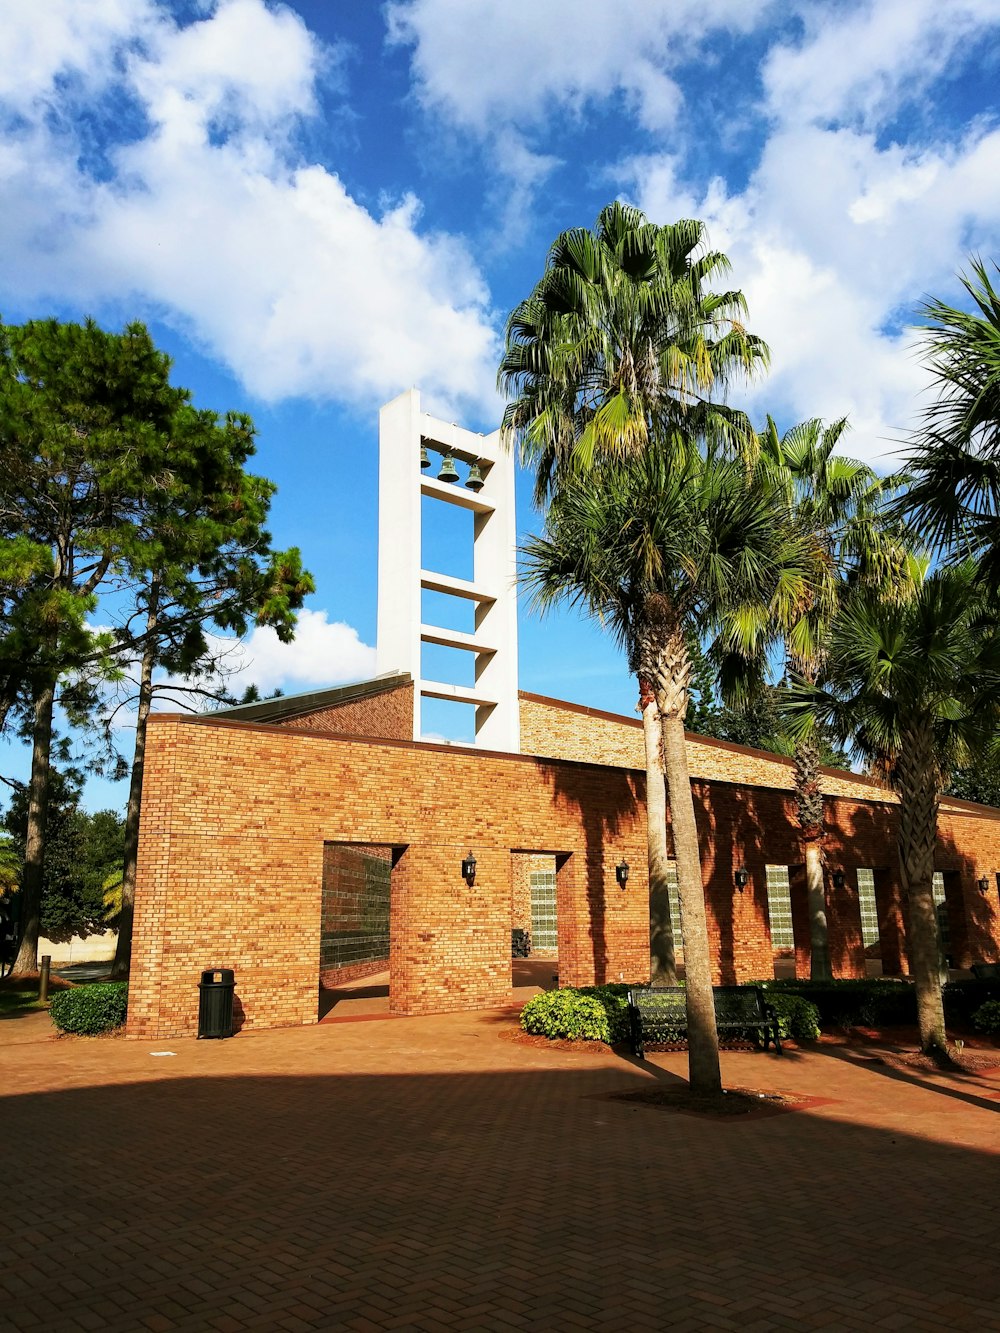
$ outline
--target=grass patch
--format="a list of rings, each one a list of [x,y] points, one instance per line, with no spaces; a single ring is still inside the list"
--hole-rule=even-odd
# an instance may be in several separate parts
[[[49,1002],[39,1004],[38,997],[39,978],[38,973],[18,976],[8,976],[0,980],[0,1019],[16,1017],[29,1012],[49,1010]],[[74,989],[74,983],[69,982],[53,973],[50,977],[49,987],[50,999],[59,992]]]
[[[15,1017],[24,1012],[47,1009],[48,1005],[39,1003],[37,985],[32,985],[28,990],[0,988],[0,1018]]]

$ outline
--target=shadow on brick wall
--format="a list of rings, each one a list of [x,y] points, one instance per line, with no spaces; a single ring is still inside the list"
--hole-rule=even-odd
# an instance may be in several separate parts
[[[627,771],[560,764],[547,770],[556,799],[575,807],[583,838],[582,871],[583,887],[590,924],[593,975],[596,985],[610,980],[610,961],[606,920],[607,866],[617,859],[622,838],[634,842],[639,835],[645,850],[645,788],[641,778]]]
[[[773,968],[764,867],[767,863],[788,864],[788,849],[794,843],[782,793],[717,783],[693,784],[710,939],[718,951],[719,982],[726,985],[771,974]],[[736,871],[746,868],[750,878],[741,893],[736,884]]]
[[[884,974],[906,970],[905,940],[909,905],[902,887],[898,845],[898,815],[895,807],[829,801],[825,844],[828,867],[842,868],[853,885],[859,868],[872,868],[876,874],[876,897],[894,900],[879,902],[879,922]],[[935,869],[943,874],[945,893],[945,919],[949,935],[947,953],[955,967],[963,968],[980,959],[997,955],[996,878],[990,875],[986,894],[978,888],[976,857],[957,842],[951,830],[939,822]],[[892,938],[886,938],[886,910],[895,906],[899,919]],[[847,941],[839,938],[843,932],[831,932],[831,949],[848,947]],[[970,829],[970,841],[977,836]]]

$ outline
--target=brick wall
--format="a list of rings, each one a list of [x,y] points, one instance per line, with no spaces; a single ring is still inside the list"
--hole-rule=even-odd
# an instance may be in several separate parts
[[[276,724],[301,730],[392,739],[411,739],[413,732],[413,685],[410,683],[361,698],[349,700]]]
[[[543,851],[556,860],[560,979],[565,985],[648,977],[648,897],[643,774],[634,770],[406,742],[330,736],[306,729],[155,715],[150,724],[140,845],[129,1032],[158,1038],[195,1032],[199,971],[210,966],[235,968],[239,1009],[249,1028],[316,1021],[324,843],[351,842],[395,848],[392,874],[390,1007],[399,1014],[506,1004],[510,997],[510,933],[514,892],[511,850]],[[694,786],[716,981],[744,980],[770,975],[772,963],[767,923],[764,865],[802,862],[788,791],[698,780]],[[987,896],[973,886],[977,877],[1000,869],[1000,816],[973,807],[942,813],[939,866],[955,873],[949,902],[967,914],[962,959],[996,956],[998,906],[995,879]],[[827,801],[828,867],[877,867],[881,911],[899,890],[895,871],[895,810],[891,803],[836,796]],[[853,891],[831,896],[831,949],[840,975],[858,974],[860,930],[855,881]],[[459,866],[471,846],[479,862],[474,889],[464,885]],[[633,868],[626,892],[617,888],[613,867],[624,856]],[[733,874],[742,865],[751,873],[745,893],[735,892]]]
[[[530,875],[532,868],[530,854],[519,852],[511,852],[511,927],[527,931],[531,931]]]
[[[624,854],[637,868],[645,858],[641,780],[634,774],[421,744],[337,738],[281,726],[184,720],[159,714],[150,731],[137,899],[130,1032],[167,1036],[195,1030],[198,973],[206,966],[233,967],[247,1027],[316,1021],[324,842],[370,843],[400,848],[392,876],[391,1009],[408,1013],[504,1002],[510,998],[511,849],[533,848],[566,854],[558,882],[560,932],[572,931],[563,978],[584,983],[618,975],[641,976],[648,951],[643,945],[647,914],[640,875],[623,896],[614,884],[614,863]],[[461,860],[471,846],[480,862],[474,891],[460,877]],[[602,900],[610,884],[615,896],[607,911]]]
[[[526,754],[635,768],[645,768],[642,721],[522,692],[520,698],[521,749]],[[766,752],[687,733],[688,766],[692,777],[788,790],[793,788],[793,761]],[[832,769],[822,769],[822,786],[825,794],[894,801],[892,793],[862,777]]]

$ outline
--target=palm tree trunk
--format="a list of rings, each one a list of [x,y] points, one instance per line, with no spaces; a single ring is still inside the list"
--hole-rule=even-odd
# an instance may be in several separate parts
[[[655,659],[654,691],[661,721],[666,790],[670,805],[683,933],[689,1054],[689,1081],[692,1089],[707,1094],[720,1093],[722,1086],[701,861],[684,730],[692,665],[682,629],[666,599],[655,597],[647,602],[647,622],[658,643]]]
[[[804,860],[810,930],[810,975],[812,980],[829,980],[832,975],[829,954],[827,908],[823,868],[823,848],[824,803],[819,778],[819,748],[811,738],[797,741],[794,753],[795,802]]]
[[[822,844],[819,838],[803,839],[803,847],[810,928],[810,979],[815,980],[828,980],[832,978],[832,969],[829,955],[827,909],[824,876]]]
[[[660,719],[651,685],[646,677],[639,676],[640,702],[643,726],[646,772],[647,836],[650,926],[650,980],[653,985],[676,985],[677,980],[674,938],[670,914],[666,825],[666,792]]]
[[[38,971],[38,944],[44,871],[45,837],[50,785],[50,758],[55,687],[55,679],[48,679],[35,691],[32,763],[29,785],[25,855],[20,894],[20,939],[18,952],[12,970],[13,975],[33,974]]]
[[[691,791],[683,723],[684,713],[664,714],[661,708],[666,778],[669,793],[683,927],[689,1054],[689,1079],[692,1090],[711,1094],[720,1092],[722,1086],[703,885],[693,798]]]
[[[115,979],[128,976],[131,956],[141,803],[147,724],[153,695],[152,675],[155,656],[154,633],[157,623],[158,585],[154,583],[151,591],[146,622],[146,641],[141,665],[134,754],[124,832],[124,854],[121,909],[115,957],[111,974]]]
[[[915,985],[921,1046],[924,1051],[947,1050],[940,966],[940,933],[933,896],[934,859],[937,839],[938,792],[935,776],[933,737],[923,728],[912,728],[901,748],[897,763],[897,778],[900,797],[900,857],[902,877],[909,905],[908,942],[911,969]]]

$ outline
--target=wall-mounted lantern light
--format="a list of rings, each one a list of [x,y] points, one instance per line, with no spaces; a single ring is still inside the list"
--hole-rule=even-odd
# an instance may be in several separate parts
[[[623,891],[627,884],[630,868],[628,863],[624,858],[615,866],[615,872],[617,883]]]
[[[846,876],[844,870],[837,870],[833,872],[832,881],[835,888],[840,889],[844,888],[846,883]]]
[[[988,876],[984,875],[978,881],[978,886],[981,892],[985,894],[989,891],[990,883]]]
[[[473,887],[475,882],[477,861],[470,849],[469,855],[462,860],[461,873],[466,882],[469,887]]]
[[[749,875],[745,868],[740,868],[735,870],[734,877],[735,884],[738,890],[742,893],[749,881]]]

